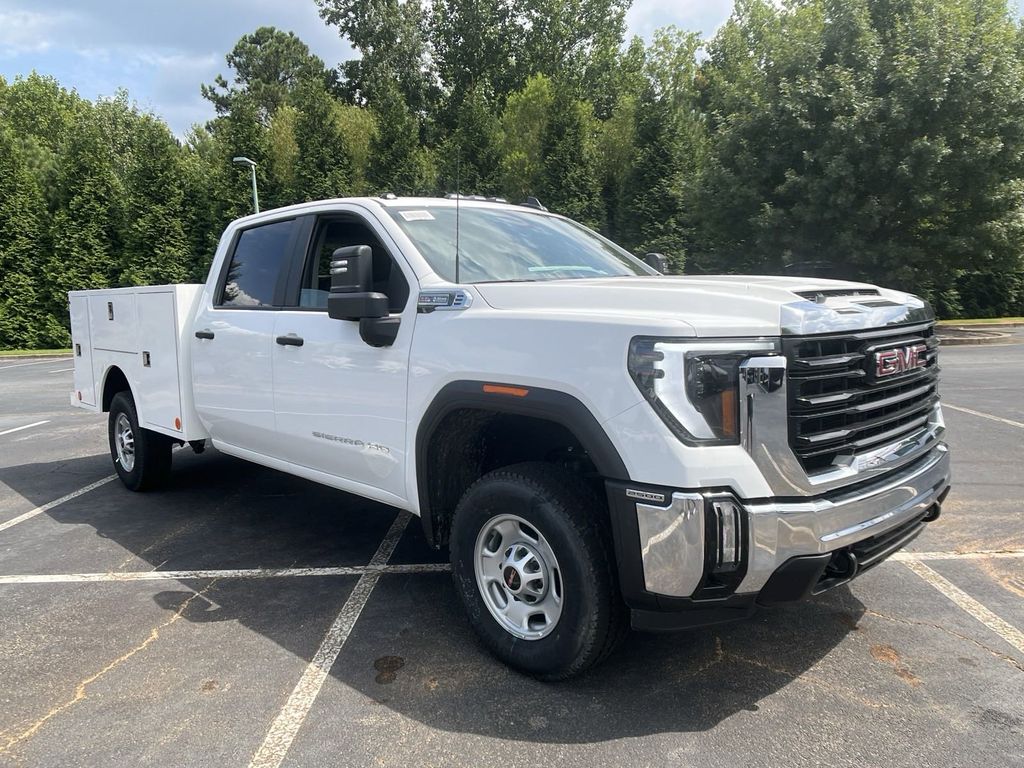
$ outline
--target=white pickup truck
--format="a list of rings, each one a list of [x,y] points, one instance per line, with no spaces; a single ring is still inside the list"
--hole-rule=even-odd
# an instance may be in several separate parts
[[[455,583],[473,626],[493,653],[514,667],[546,679],[569,677],[608,655],[629,627],[651,631],[691,627],[749,616],[758,606],[798,600],[846,582],[902,547],[938,516],[949,487],[950,468],[937,389],[937,343],[932,310],[916,296],[857,283],[780,277],[671,277],[583,226],[541,209],[473,199],[426,199],[385,197],[312,202],[242,218],[226,228],[205,283],[70,292],[75,365],[73,405],[109,414],[109,447],[117,472],[132,491],[155,487],[169,478],[173,443],[217,450],[416,513],[431,544],[449,547]]]

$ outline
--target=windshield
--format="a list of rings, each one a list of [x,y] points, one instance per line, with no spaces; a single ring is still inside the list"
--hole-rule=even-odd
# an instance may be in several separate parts
[[[656,274],[625,251],[579,224],[562,218],[529,212],[479,206],[464,206],[459,211],[459,281],[467,283],[546,280]],[[410,206],[388,209],[390,214],[439,276],[455,283],[456,209],[452,206]]]

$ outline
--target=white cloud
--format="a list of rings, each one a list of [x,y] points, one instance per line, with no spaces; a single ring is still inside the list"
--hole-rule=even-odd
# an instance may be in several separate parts
[[[77,0],[49,0],[41,11],[37,0],[0,0],[0,74],[9,79],[34,71],[55,76],[61,84],[88,98],[112,95],[123,86],[141,107],[162,116],[180,137],[195,123],[203,123],[214,115],[211,105],[200,97],[199,85],[212,82],[217,73],[229,74],[224,58],[241,36],[265,24],[294,32],[331,67],[352,56],[350,47],[319,18],[314,0],[184,0],[160,5],[134,0],[93,0],[86,5]]]
[[[73,14],[62,12],[41,12],[24,9],[15,9],[5,10],[0,6],[0,57],[7,58],[27,53],[37,53],[49,49],[56,37],[57,30],[71,20]]]

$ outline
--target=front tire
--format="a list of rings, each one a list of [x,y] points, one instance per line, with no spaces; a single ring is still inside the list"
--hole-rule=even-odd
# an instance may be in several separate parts
[[[458,505],[453,518],[450,551],[455,584],[474,629],[491,652],[508,665],[542,679],[557,680],[574,676],[605,658],[619,644],[628,627],[625,607],[619,594],[606,509],[596,494],[580,478],[554,465],[530,462],[502,468],[487,474],[467,490]]]
[[[116,394],[111,401],[108,422],[108,438],[111,456],[117,473],[123,484],[131,491],[142,491],[154,489],[164,484],[170,476],[172,441],[165,436],[139,426],[136,408],[130,393],[123,391]]]

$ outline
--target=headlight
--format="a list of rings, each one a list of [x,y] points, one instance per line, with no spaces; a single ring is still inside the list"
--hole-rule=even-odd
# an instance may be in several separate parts
[[[739,443],[739,366],[747,357],[778,352],[778,341],[771,339],[743,339],[699,342],[695,341],[638,337],[631,342],[628,359],[629,372],[640,390],[666,424],[682,442],[692,445],[733,445]]]

